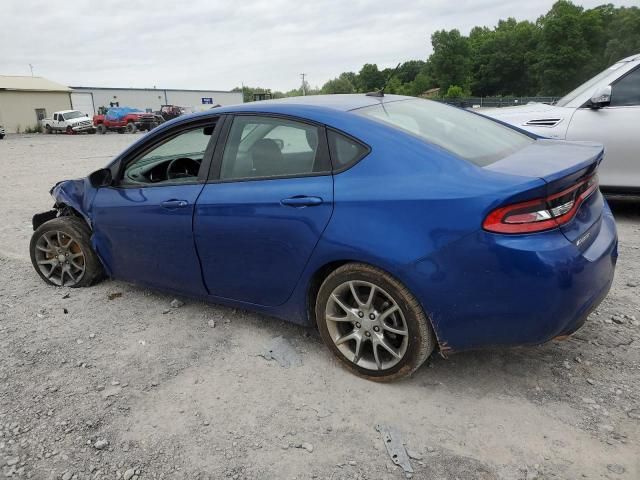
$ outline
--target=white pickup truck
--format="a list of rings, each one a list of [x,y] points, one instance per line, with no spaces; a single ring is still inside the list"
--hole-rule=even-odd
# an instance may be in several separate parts
[[[74,110],[67,110],[54,113],[52,118],[46,118],[41,121],[42,124],[46,133],[52,133],[56,131],[64,132],[70,134],[82,132],[95,133],[95,128],[92,119],[85,114]]]

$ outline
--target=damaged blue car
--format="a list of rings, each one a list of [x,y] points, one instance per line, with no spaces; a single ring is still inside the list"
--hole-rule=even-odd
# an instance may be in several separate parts
[[[216,303],[241,307],[317,328],[331,352],[352,372],[373,380],[388,381],[411,374],[437,349],[443,354],[487,346],[535,345],[576,331],[606,295],[612,283],[617,255],[617,237],[614,219],[598,187],[597,171],[605,153],[599,144],[548,140],[473,113],[434,102],[379,93],[372,95],[312,96],[223,107],[169,121],[146,135],[103,168],[83,179],[60,182],[52,190],[55,210],[35,215],[30,252],[34,269],[48,284],[84,288],[106,276]]]

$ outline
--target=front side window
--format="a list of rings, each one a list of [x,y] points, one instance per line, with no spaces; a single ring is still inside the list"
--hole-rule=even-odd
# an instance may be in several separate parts
[[[629,73],[612,85],[612,89],[610,106],[635,106],[640,105],[640,68],[635,68],[637,69]]]
[[[67,120],[85,117],[86,115],[78,111],[73,111],[64,114],[64,119]]]
[[[183,131],[171,137],[127,164],[124,170],[121,184],[128,185],[141,185],[171,183],[187,183],[197,181],[199,172],[205,153],[210,141],[214,126],[202,126]]]
[[[519,150],[534,141],[533,138],[485,117],[433,101],[418,99],[412,99],[379,104],[352,111],[367,118],[382,122],[392,127],[413,135],[431,144],[436,145],[463,159],[480,166],[485,166],[495,162]]]
[[[223,155],[220,178],[224,180],[296,176],[324,172],[329,170],[326,159],[319,148],[320,129],[313,125],[287,119],[255,116],[238,116],[233,121]]]

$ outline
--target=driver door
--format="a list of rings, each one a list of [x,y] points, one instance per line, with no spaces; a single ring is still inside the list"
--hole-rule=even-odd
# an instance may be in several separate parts
[[[217,136],[216,120],[208,119],[181,125],[170,130],[151,144],[145,143],[123,158],[113,186],[99,189],[92,204],[94,246],[113,277],[154,287],[196,295],[206,295],[192,233],[192,220],[195,204],[205,182]]]

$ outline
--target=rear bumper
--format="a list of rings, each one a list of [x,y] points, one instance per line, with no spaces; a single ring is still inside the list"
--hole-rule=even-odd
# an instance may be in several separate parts
[[[588,246],[578,247],[557,230],[531,235],[496,235],[481,231],[450,246],[434,259],[420,261],[414,265],[413,281],[420,280],[420,286],[414,288],[432,320],[441,348],[445,351],[456,351],[493,346],[535,345],[575,332],[606,296],[612,284],[617,256],[617,232],[612,214],[605,203],[600,229]]]

